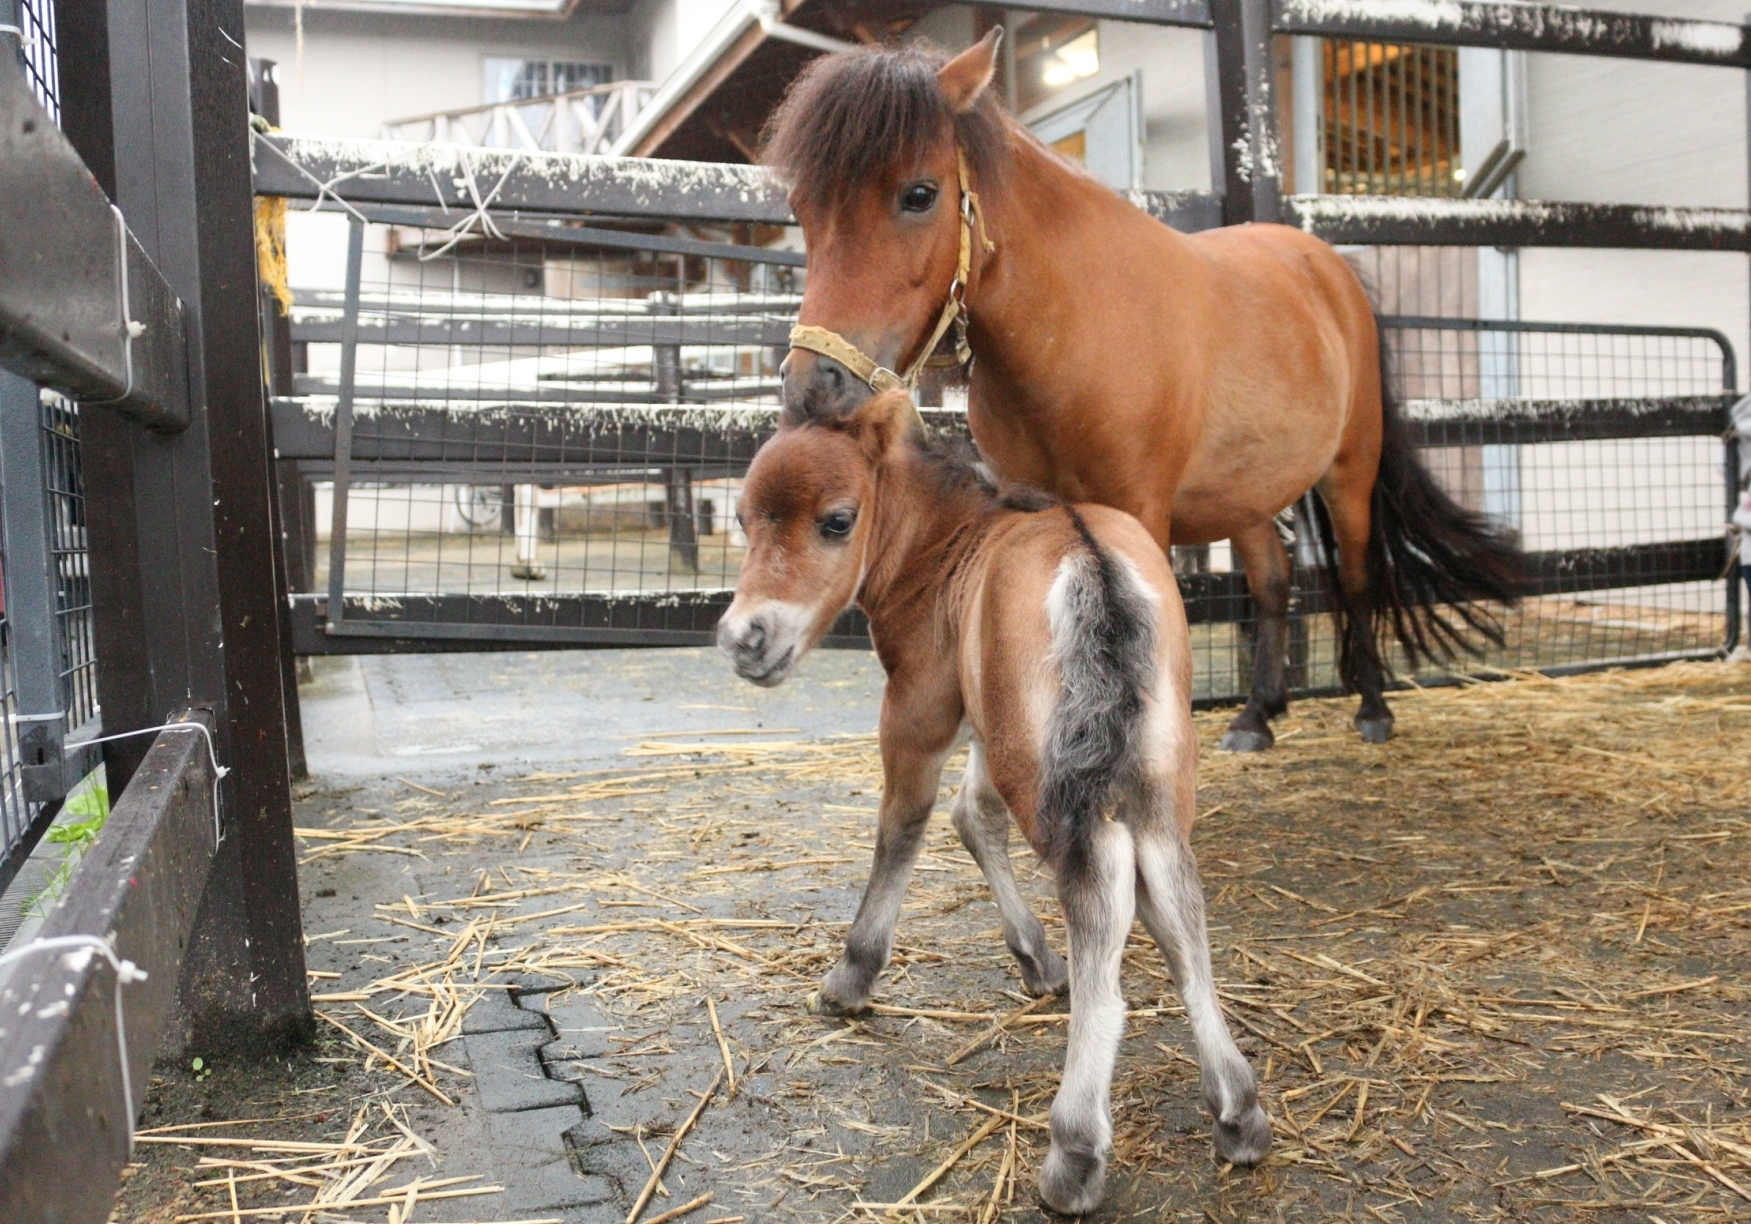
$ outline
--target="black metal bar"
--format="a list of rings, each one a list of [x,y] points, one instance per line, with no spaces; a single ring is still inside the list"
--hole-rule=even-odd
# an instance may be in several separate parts
[[[152,428],[176,432],[189,422],[183,387],[186,353],[182,304],[123,224],[72,144],[35,100],[16,55],[0,55],[0,226],[14,238],[0,244],[0,363],[20,374],[75,397],[104,402]],[[44,201],[53,201],[53,224],[42,224]]]
[[[1709,436],[1718,431],[1722,415],[1719,395],[1680,397],[1552,400],[1527,398],[1460,400],[1408,400],[1400,406],[1414,444],[1420,446],[1503,445],[1590,440]]]
[[[1512,200],[1413,198],[1358,195],[1297,195],[1282,199],[1282,220],[1335,244],[1501,246],[1743,251],[1751,249],[1751,215],[1746,210]]]
[[[158,438],[133,427],[103,434],[102,474],[131,488],[132,508],[107,521],[113,496],[92,505],[93,570],[113,572],[114,605],[98,600],[98,652],[126,663],[101,671],[106,731],[114,733],[160,723],[175,709],[198,703],[215,711],[219,756],[232,770],[222,785],[233,818],[189,947],[179,1006],[195,1039],[234,1046],[256,1041],[272,1046],[308,1033],[310,1020],[300,927],[279,661],[279,600],[273,572],[267,452],[248,157],[248,121],[242,0],[108,0],[117,200],[185,308],[189,335],[189,397],[202,408],[182,434]],[[112,678],[123,701],[112,705]]]
[[[0,1073],[8,1087],[0,1096],[0,1219],[13,1221],[100,1221],[110,1218],[116,1186],[130,1157],[122,1059],[116,1028],[116,977],[105,958],[84,953],[40,952],[18,962],[0,989]],[[145,980],[120,987],[125,1018],[127,1071],[135,1108],[143,1105],[152,1064],[177,1021],[177,975],[214,859],[213,778],[205,740],[197,731],[159,733],[129,785],[115,801],[102,837],[80,862],[38,938],[86,935],[109,941],[116,954],[146,971]],[[211,721],[203,712],[188,711],[187,717]]]
[[[1188,233],[1217,228],[1223,224],[1223,197],[1212,192],[1192,191],[1169,192],[1147,191],[1129,192],[1129,198],[1152,216],[1173,228]]]
[[[60,682],[53,561],[51,557],[41,425],[40,393],[35,383],[0,370],[0,493],[4,496],[5,602],[16,705],[12,717],[16,721],[25,801],[39,804],[62,798],[69,787],[64,775],[62,744],[69,727]]]
[[[493,228],[509,238],[530,238],[550,245],[651,251],[806,268],[807,258],[804,252],[737,245],[680,237],[613,230],[563,223],[561,218],[544,219],[512,213],[493,212]],[[449,230],[459,222],[457,211],[430,207],[391,207],[355,203],[351,208],[372,223],[444,231]],[[323,203],[321,211],[340,211],[340,205]]]
[[[349,202],[461,209],[458,219],[475,208],[465,180],[499,186],[492,207],[508,212],[531,211],[569,217],[600,215],[699,221],[792,223],[784,191],[754,166],[484,149],[464,149],[455,145],[363,140],[341,142],[273,134],[256,136],[253,155],[255,193],[315,201],[327,183]]]
[[[495,406],[464,414],[433,407],[382,404],[365,431],[355,430],[350,443],[351,462],[374,464],[372,471],[406,476],[428,465],[434,475],[492,474],[491,484],[514,475],[548,480],[604,467],[636,470],[644,456],[650,468],[662,466],[665,456],[688,455],[698,470],[733,469],[750,461],[761,442],[775,430],[777,410],[738,410],[733,418],[712,408],[599,407],[566,411]],[[1403,406],[1420,445],[1460,445],[1459,430],[1486,428],[1502,444],[1655,436],[1712,436],[1720,432],[1720,397],[1694,396],[1567,399],[1411,400]],[[336,454],[334,414],[297,400],[274,400],[273,415],[282,458],[326,461]],[[965,420],[945,412],[937,427],[964,431]]]
[[[1389,4],[1356,3],[1351,0],[1275,0],[1274,28],[1279,32],[1366,40],[1377,42],[1471,46],[1751,68],[1751,50],[1744,27],[1725,23],[1638,15],[1557,5],[1481,0],[1395,0]]]
[[[393,406],[398,409],[426,406],[439,402],[455,405],[597,405],[607,410],[641,406],[666,405],[675,401],[653,389],[647,392],[628,388],[643,385],[636,377],[629,382],[610,383],[581,379],[575,383],[515,389],[437,383],[421,387],[354,384],[355,414],[360,405]],[[688,381],[682,402],[701,405],[727,401],[775,398],[782,384],[776,377],[715,381],[698,376]],[[292,400],[301,397],[337,397],[341,386],[337,380],[307,375],[296,375]]]
[[[1060,13],[1073,16],[1085,16],[1145,24],[1199,28],[1207,28],[1211,25],[1210,6],[1203,0],[1029,0],[1024,4],[1008,6],[1017,13],[1043,12]]]
[[[1255,219],[1251,176],[1245,161],[1251,156],[1252,140],[1248,124],[1248,94],[1246,32],[1241,0],[1215,0],[1212,6],[1211,54],[1206,57],[1207,88],[1211,93],[1208,110],[1219,133],[1213,152],[1212,183],[1219,186],[1223,225],[1243,224]]]
[[[493,318],[487,315],[449,314],[421,318],[371,312],[349,318],[314,320],[294,318],[290,328],[292,342],[346,343],[346,328],[356,327],[358,344],[495,347],[563,347],[567,348],[700,345],[769,346],[787,345],[793,319],[751,316],[641,317],[586,315],[555,315],[549,318]],[[297,313],[308,317],[308,309]]]
[[[392,613],[370,609],[368,600],[355,599],[342,620],[333,617],[334,601],[322,597],[294,596],[294,631],[300,654],[355,653],[342,639],[508,643],[523,642],[610,646],[711,645],[717,620],[732,598],[731,590],[670,591],[657,600],[612,592],[482,596],[459,593],[401,594]],[[1721,567],[1721,538],[1537,553],[1530,556],[1530,595],[1554,595],[1718,579]],[[1179,575],[1189,625],[1245,622],[1253,615],[1243,573],[1205,573]],[[1302,615],[1331,612],[1331,598],[1321,589],[1299,592]],[[843,645],[867,631],[860,620],[846,620],[832,634]]]
[[[330,530],[329,595],[338,622],[344,614],[344,593],[348,498],[353,451],[353,397],[356,378],[360,290],[362,271],[364,224],[355,218],[349,225],[341,358],[340,397],[334,414],[333,445],[334,474]]]

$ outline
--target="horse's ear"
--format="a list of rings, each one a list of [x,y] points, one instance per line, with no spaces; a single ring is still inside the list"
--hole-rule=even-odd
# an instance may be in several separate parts
[[[1004,31],[1000,26],[993,28],[977,43],[951,60],[938,71],[937,80],[955,113],[965,113],[974,107],[992,80],[997,66],[997,53]]]
[[[873,463],[882,463],[909,432],[918,426],[920,420],[918,412],[907,391],[896,390],[876,395],[860,407],[848,423],[850,432],[867,458]]]

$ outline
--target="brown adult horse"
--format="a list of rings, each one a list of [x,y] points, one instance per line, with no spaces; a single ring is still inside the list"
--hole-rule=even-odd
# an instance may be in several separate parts
[[[884,781],[873,869],[841,958],[809,1002],[811,1010],[848,1014],[866,1011],[874,982],[889,960],[903,896],[938,792],[941,769],[964,727],[972,736],[966,775],[954,808],[955,828],[994,891],[1007,943],[1034,993],[1071,991],[1065,1072],[1050,1112],[1051,1149],[1040,1173],[1040,1195],[1059,1212],[1084,1213],[1099,1204],[1111,1145],[1110,1084],[1125,1017],[1119,967],[1134,915],[1139,915],[1168,962],[1193,1031],[1218,1156],[1245,1165],[1263,1159],[1272,1137],[1252,1072],[1225,1025],[1212,977],[1201,888],[1191,848],[1197,742],[1190,715],[1191,658],[1186,623],[1173,572],[1137,521],[1104,506],[1065,506],[1035,492],[1004,498],[967,462],[925,440],[908,397],[894,390],[849,415],[783,428],[754,458],[739,507],[749,544],[734,601],[719,623],[718,640],[742,676],[761,685],[780,684],[853,602],[865,610],[887,679],[879,725]],[[1069,974],[1017,888],[1008,857],[1011,817],[1056,880],[1070,946]]]
[[[1524,560],[1507,537],[1445,495],[1420,464],[1385,388],[1379,332],[1368,296],[1351,267],[1324,242],[1289,227],[1253,224],[1185,236],[1158,222],[1044,146],[998,107],[989,92],[999,31],[950,61],[918,48],[856,50],[817,59],[795,83],[770,124],[766,160],[785,181],[808,242],[808,281],[783,378],[787,420],[849,414],[878,387],[905,385],[954,324],[972,355],[968,420],[979,447],[1003,477],[1040,486],[1071,502],[1098,502],[1135,515],[1161,547],[1229,539],[1244,569],[1259,621],[1252,691],[1222,745],[1248,751],[1271,746],[1270,719],[1284,710],[1290,564],[1273,518],[1313,487],[1325,558],[1334,565],[1341,679],[1362,698],[1355,725],[1369,743],[1389,738],[1393,717],[1384,699],[1383,618],[1411,658],[1447,656],[1468,643],[1467,626],[1500,640],[1498,624],[1470,601],[1516,599]]]

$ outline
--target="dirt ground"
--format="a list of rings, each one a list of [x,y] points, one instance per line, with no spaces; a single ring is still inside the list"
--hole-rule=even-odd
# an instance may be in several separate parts
[[[460,1196],[419,1199],[413,1223],[625,1218],[651,1167],[696,1109],[644,1222],[710,1193],[685,1222],[874,1219],[928,1181],[898,1219],[1043,1220],[1032,1185],[1064,1046],[1064,1001],[1028,1008],[981,877],[943,818],[933,823],[874,1014],[852,1022],[808,1016],[801,1001],[835,958],[867,870],[880,777],[872,737],[726,733],[639,737],[609,770],[507,771],[311,786],[299,802],[309,954],[323,1037],[283,1067],[161,1066],[149,1098],[144,1143],[115,1220],[251,1219],[322,1197],[376,1200],[284,1219],[407,1222],[381,1191],[420,1175]],[[1272,1156],[1254,1171],[1214,1163],[1186,1026],[1163,962],[1139,927],[1124,962],[1131,1016],[1114,1085],[1116,1161],[1100,1220],[1709,1220],[1751,1216],[1751,668],[1687,664],[1553,681],[1536,678],[1400,695],[1397,739],[1371,748],[1349,731],[1350,702],[1299,703],[1267,756],[1215,752],[1226,713],[1200,714],[1199,852],[1220,990],[1277,1132]],[[506,1181],[456,1040],[468,1009],[505,1005],[505,993],[552,1018],[546,1076],[582,1082],[599,1143],[573,1145],[574,1168],[613,1189],[596,1215],[517,1213],[480,1189]],[[1018,844],[1017,874],[1062,951],[1050,883]],[[183,1147],[168,1135],[253,1141]]]

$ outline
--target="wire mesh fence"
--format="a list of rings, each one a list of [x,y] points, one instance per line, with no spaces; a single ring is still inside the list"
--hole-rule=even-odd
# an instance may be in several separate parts
[[[57,690],[69,733],[82,729],[99,717],[89,551],[79,423],[79,406],[74,402],[51,392],[42,393],[43,482],[46,505],[45,525],[54,603]]]
[[[1391,388],[1432,473],[1456,501],[1512,530],[1532,560],[1534,591],[1517,609],[1488,608],[1502,630],[1500,645],[1477,638],[1478,654],[1454,662],[1464,672],[1527,668],[1554,671],[1711,655],[1723,646],[1737,617],[1737,592],[1724,581],[1723,458],[1720,436],[1736,375],[1733,352],[1723,336],[1703,329],[1626,328],[1397,316],[1383,321]],[[1218,545],[1194,578],[1208,594],[1187,600],[1194,621],[1209,607],[1209,623],[1193,625],[1198,698],[1224,701],[1247,691],[1253,625],[1245,598],[1227,575],[1227,551]],[[1294,556],[1289,683],[1299,693],[1339,689],[1329,583],[1304,513],[1283,526]],[[1444,669],[1413,669],[1395,646],[1387,655],[1398,675],[1439,682]]]
[[[290,334],[300,352],[295,418],[334,431],[336,462],[304,467],[316,479],[311,589],[326,594],[323,650],[354,649],[336,639],[374,637],[416,646],[704,642],[736,580],[744,543],[735,515],[742,472],[777,418],[780,362],[801,292],[802,255],[784,249],[652,233],[551,226],[522,218],[467,236],[403,220],[361,232],[354,293],[299,292]],[[1535,560],[1537,593],[1503,617],[1504,640],[1465,666],[1561,668],[1712,653],[1725,640],[1729,609],[1723,564],[1720,423],[1735,373],[1726,340],[1711,332],[1396,317],[1385,329],[1394,392],[1431,468],[1456,500],[1512,528]],[[1249,686],[1251,607],[1226,545],[1174,551],[1193,625],[1199,701],[1232,701]],[[1297,533],[1291,684],[1302,692],[1338,685],[1320,558],[1307,530]],[[938,428],[965,429],[953,406],[925,414]],[[849,644],[861,630],[853,618],[839,636]]]

